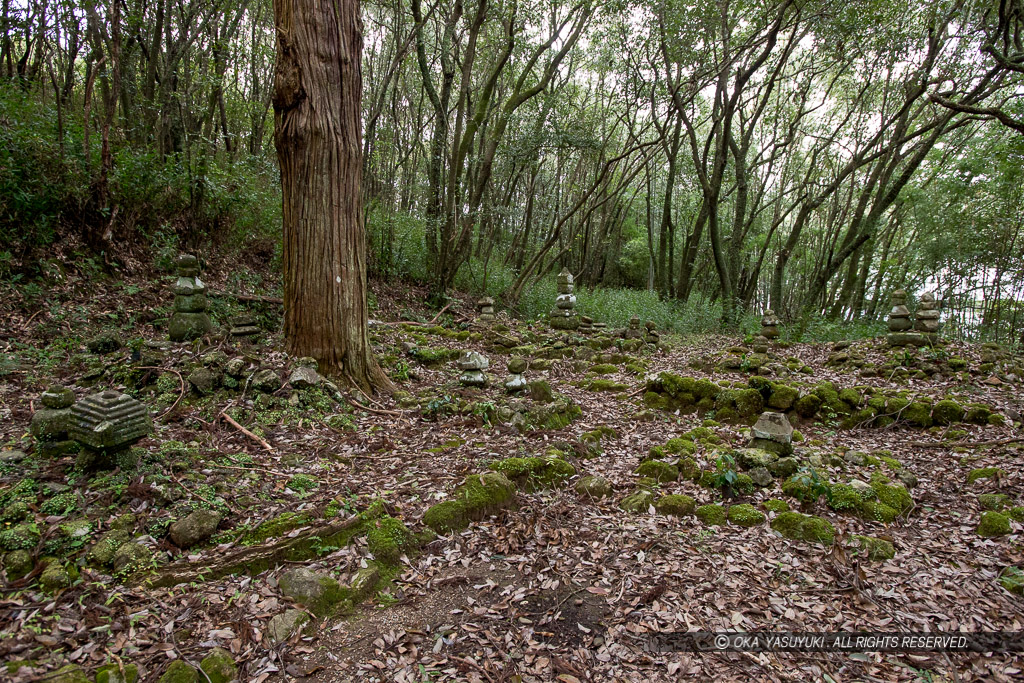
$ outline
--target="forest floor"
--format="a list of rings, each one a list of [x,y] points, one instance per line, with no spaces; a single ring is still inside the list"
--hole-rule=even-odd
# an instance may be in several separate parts
[[[1001,349],[944,344],[933,349],[890,350],[882,339],[840,344],[775,344],[762,354],[750,340],[716,336],[631,343],[609,334],[567,335],[500,316],[496,326],[476,326],[472,306],[458,302],[435,320],[415,286],[376,283],[371,336],[379,358],[400,389],[393,397],[289,386],[295,362],[284,353],[280,331],[245,342],[223,334],[196,343],[166,344],[167,281],[131,279],[99,291],[91,279],[67,275],[33,299],[21,288],[0,296],[0,441],[0,540],[7,554],[0,603],[0,650],[8,680],[92,680],[101,664],[138,667],[142,680],[170,680],[172,661],[198,666],[217,646],[231,654],[226,678],[178,665],[173,680],[453,681],[882,680],[1013,680],[1022,675],[1020,652],[685,652],[655,647],[654,634],[691,631],[884,632],[1020,631],[1024,626],[1021,587],[1024,488],[1022,358]],[[43,391],[54,384],[72,387],[77,399],[108,387],[125,391],[151,408],[156,433],[137,444],[137,467],[80,472],[74,454],[44,457],[28,430]],[[767,401],[783,385],[824,397],[814,417],[789,416],[798,433],[793,459],[809,497],[778,475],[759,487],[721,485],[734,462],[743,463],[754,415],[741,400],[697,412],[647,379],[662,373],[715,381],[735,398],[756,386]],[[544,460],[501,464],[517,490],[509,500],[495,500],[463,529],[431,533],[423,515],[465,481],[510,457],[553,457],[572,466],[550,477]],[[839,483],[860,482],[903,503],[887,524],[839,503]],[[527,381],[547,380],[555,399],[546,403],[542,386],[515,398],[504,391],[509,346],[531,360]],[[835,532],[809,541],[783,536],[781,504],[827,519]],[[167,531],[197,509],[216,512],[215,529],[184,550]],[[460,387],[455,359],[469,349],[490,359],[490,387]],[[374,576],[365,592],[341,590],[342,601],[288,587],[304,567],[318,586],[347,587]],[[748,503],[766,516],[746,526],[712,519],[719,509],[692,507],[718,503],[726,509]],[[924,418],[882,420],[895,395],[927,407]],[[985,407],[971,424],[938,415],[940,400]],[[856,534],[891,542],[891,560],[856,549]],[[638,465],[674,438],[659,462],[676,467],[650,469],[661,481],[639,478]],[[584,475],[606,478],[610,495],[597,498],[578,492]],[[267,330],[280,318],[275,302],[257,302],[252,310]],[[128,563],[95,552],[98,543],[136,548]],[[88,351],[88,343],[106,333],[124,344],[104,354]],[[242,303],[215,299],[214,322],[242,311]],[[14,578],[12,551],[29,551],[28,576]],[[270,369],[280,387],[254,388],[253,373]],[[316,530],[350,522],[353,532],[327,537]],[[215,291],[238,285],[215,271],[209,278]],[[172,567],[186,582],[156,588]],[[986,525],[996,536],[977,533],[986,506],[992,509]],[[634,512],[619,507],[628,495],[641,502]],[[269,560],[254,553],[286,546]]]

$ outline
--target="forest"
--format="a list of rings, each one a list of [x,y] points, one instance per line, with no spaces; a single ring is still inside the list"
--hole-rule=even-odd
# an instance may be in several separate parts
[[[233,681],[470,681],[477,683],[717,680],[1011,681],[1022,675],[1024,560],[1024,0],[653,0],[0,0],[0,662],[14,683],[229,683]],[[967,647],[849,645],[846,636],[874,634],[962,636]],[[809,634],[831,639],[825,648],[752,646],[748,636]]]

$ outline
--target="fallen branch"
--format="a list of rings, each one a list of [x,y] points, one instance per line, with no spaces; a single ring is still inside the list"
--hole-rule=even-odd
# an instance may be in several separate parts
[[[219,417],[223,418],[231,425],[239,431],[259,443],[266,451],[273,452],[273,447],[265,440],[244,427],[228,415],[225,410],[220,413]]]
[[[184,378],[181,373],[176,370],[169,368],[154,366],[139,366],[134,369],[145,370],[159,370],[173,373],[179,378],[180,387],[179,396],[169,408],[159,415],[157,419],[161,419],[172,413],[184,396],[186,392],[186,383]]]
[[[1024,437],[1012,437],[1010,438],[973,442],[964,441],[946,442],[909,442],[910,446],[925,448],[946,448],[959,447],[970,448],[992,446],[1004,445],[1012,443],[1024,442]]]
[[[283,298],[260,295],[237,294],[228,292],[208,290],[208,294],[212,296],[224,298],[233,298],[240,301],[249,302],[258,302],[280,304],[284,305]]]
[[[306,550],[318,544],[330,545],[331,541],[355,528],[365,520],[358,514],[345,520],[310,528],[293,537],[280,539],[267,545],[245,546],[229,552],[192,561],[186,558],[165,566],[152,573],[137,576],[134,582],[156,587],[168,587],[183,583],[199,582],[249,570],[258,571],[305,554]]]

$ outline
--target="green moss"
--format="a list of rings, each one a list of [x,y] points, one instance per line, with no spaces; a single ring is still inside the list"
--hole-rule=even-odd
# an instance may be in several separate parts
[[[991,408],[985,404],[973,403],[968,405],[964,419],[967,423],[984,425],[987,424],[992,412]]]
[[[773,383],[771,395],[767,398],[767,407],[784,412],[790,410],[796,404],[800,397],[800,393],[797,388],[780,383]]]
[[[102,666],[96,672],[95,679],[96,683],[136,683],[139,678],[138,667],[132,663],[123,663],[123,669],[116,663],[110,663]]]
[[[805,418],[813,418],[819,411],[822,405],[822,401],[820,397],[815,394],[807,394],[796,400],[793,407],[797,414]]]
[[[1010,520],[1008,516],[996,511],[987,511],[982,513],[977,530],[978,535],[984,537],[994,537],[1009,534],[1011,530],[1010,525]]]
[[[15,500],[0,510],[0,523],[13,523],[18,522],[26,518],[30,512],[28,504],[23,500]]]
[[[168,667],[164,674],[158,679],[158,683],[199,683],[199,675],[196,669],[183,661],[179,659],[172,662]]]
[[[998,580],[1001,586],[1008,591],[1019,596],[1024,596],[1024,572],[1021,568],[1014,566],[1007,566],[1000,574]]]
[[[1024,523],[1024,507],[1019,506],[1015,506],[1006,511],[1006,514],[1014,521],[1020,523]]]
[[[895,556],[895,549],[892,543],[886,540],[868,536],[858,535],[851,536],[851,546],[857,555],[862,555],[872,562],[879,562],[891,559]]]
[[[834,539],[835,530],[828,521],[821,518],[794,512],[782,512],[771,521],[771,528],[787,538],[826,545],[831,545]]]
[[[691,440],[680,437],[676,437],[668,440],[664,447],[665,452],[680,455],[693,455],[696,451],[696,444]]]
[[[893,522],[899,516],[899,512],[895,509],[887,505],[876,500],[867,500],[862,503],[860,512],[863,519],[876,521],[888,524]]]
[[[480,519],[512,504],[515,497],[515,485],[501,473],[490,472],[484,474],[472,475],[454,492],[452,500],[443,502],[428,509],[423,518],[425,525],[440,533],[445,533],[465,528],[471,521]]]
[[[842,401],[852,408],[859,407],[863,401],[862,395],[856,390],[852,388],[844,388],[838,392],[838,399]]]
[[[727,519],[727,513],[726,508],[721,505],[713,504],[708,504],[696,508],[695,514],[700,521],[709,526],[725,526]]]
[[[987,493],[978,495],[979,505],[985,510],[989,510],[1000,511],[1010,505],[1011,499],[1007,494],[1001,494]]]
[[[741,418],[750,419],[758,416],[764,411],[764,400],[760,393],[755,389],[746,389],[738,392],[735,397],[735,407]]]
[[[660,514],[675,516],[686,516],[694,513],[696,503],[692,497],[684,495],[671,494],[660,497],[654,504],[656,511]]]
[[[839,512],[855,512],[860,510],[863,502],[864,498],[858,490],[847,484],[831,484],[826,495],[828,507]]]
[[[679,437],[685,439],[698,443],[710,444],[712,445],[719,444],[723,441],[709,426],[699,426],[691,429]]]
[[[383,516],[369,524],[367,530],[367,541],[369,550],[377,560],[389,565],[396,564],[402,555],[412,549],[415,545],[413,535],[409,530],[400,520],[387,516]]]
[[[40,532],[37,526],[34,522],[24,522],[11,528],[0,531],[0,548],[9,551],[24,549],[34,549],[38,544],[41,537]]]
[[[258,545],[271,538],[276,538],[296,529],[310,524],[314,520],[308,515],[299,513],[285,512],[278,516],[263,522],[253,530],[243,532],[240,541],[242,545]]]
[[[984,467],[971,470],[967,478],[967,484],[973,484],[982,479],[997,478],[1001,478],[1005,476],[1005,472],[1001,469],[996,467]]]
[[[628,389],[628,385],[608,379],[592,379],[585,385],[587,390],[594,392],[615,391],[624,391]]]
[[[789,511],[790,507],[786,501],[779,499],[769,499],[762,502],[762,507],[769,512],[784,512]]]
[[[91,683],[90,678],[86,676],[82,669],[76,665],[70,664],[48,674],[41,679],[34,680],[44,680],[48,683]]]
[[[686,480],[692,480],[696,476],[699,471],[696,461],[687,455],[678,459],[675,464],[679,471],[681,477]]]
[[[914,426],[921,428],[927,428],[932,425],[931,408],[928,404],[920,401],[916,401],[909,404],[902,413],[902,419]]]
[[[618,369],[615,365],[604,363],[602,364],[596,364],[592,366],[589,370],[591,373],[604,375],[605,374],[612,374],[618,371]]]
[[[647,460],[640,465],[635,471],[636,474],[643,477],[649,477],[654,479],[660,483],[672,482],[677,480],[679,476],[679,469],[673,465],[657,460]]]
[[[503,474],[524,490],[529,492],[547,488],[554,488],[562,485],[576,473],[575,468],[568,462],[556,457],[531,457],[525,458],[513,457],[490,464],[490,468]]]
[[[40,513],[44,515],[65,516],[77,509],[78,505],[78,498],[76,494],[71,491],[67,492],[56,494],[44,501],[40,508]]]
[[[646,513],[654,502],[655,494],[650,489],[642,488],[635,491],[621,500],[619,506],[623,511],[634,513]]]
[[[415,347],[408,354],[413,358],[424,365],[433,366],[438,365],[458,359],[461,355],[460,351],[456,349],[421,347]]]
[[[237,679],[238,673],[234,660],[230,653],[226,650],[220,647],[216,647],[211,650],[209,654],[201,660],[200,667],[203,672],[210,683],[228,683]]]
[[[907,514],[914,506],[913,500],[906,488],[902,485],[893,483],[881,473],[875,472],[871,478],[871,487],[875,493],[879,502],[896,510],[898,514]]]
[[[965,413],[964,409],[960,404],[955,401],[947,399],[937,402],[934,407],[932,413],[932,417],[935,424],[944,425],[954,424],[963,420]]]
[[[730,523],[738,526],[749,527],[761,524],[766,520],[765,515],[750,504],[742,504],[731,506],[728,511],[728,519]]]
[[[879,455],[879,460],[889,466],[892,470],[897,472],[902,470],[902,464],[896,459],[889,456]]]
[[[779,459],[778,455],[759,448],[740,448],[733,453],[737,464],[744,469],[754,469],[758,467],[764,467],[770,469]]]

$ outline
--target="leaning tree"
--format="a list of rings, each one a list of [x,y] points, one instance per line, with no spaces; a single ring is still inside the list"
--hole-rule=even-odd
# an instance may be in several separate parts
[[[343,379],[367,392],[392,386],[374,358],[368,338],[366,251],[361,202],[362,149],[361,142],[361,71],[362,27],[358,0],[274,0],[277,53],[274,89],[275,141],[280,166],[283,200],[284,331],[289,354],[317,358],[323,373]]]

